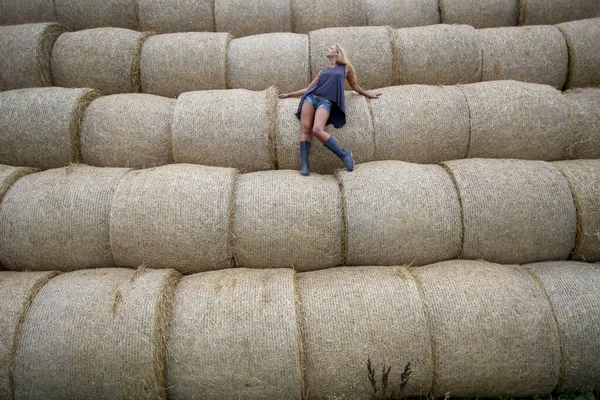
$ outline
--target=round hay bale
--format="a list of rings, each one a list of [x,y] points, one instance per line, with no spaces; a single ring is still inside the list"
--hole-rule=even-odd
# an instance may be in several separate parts
[[[483,259],[504,264],[564,259],[568,257],[574,243],[576,223],[575,210],[571,193],[566,180],[550,163],[539,161],[480,159],[469,159],[443,162],[454,179],[461,200],[464,228],[462,258],[473,259]]]
[[[291,22],[292,24],[290,5],[290,1],[270,0],[214,0],[214,14],[216,31],[223,32],[228,32],[235,37],[240,37],[265,33],[276,32],[291,32]],[[261,49],[261,53],[269,58],[274,57],[272,53]]]
[[[98,92],[88,89],[69,89],[53,87],[16,90],[0,93],[0,163],[46,169],[66,166],[79,160],[78,148],[80,129],[80,122],[87,106],[91,101],[99,96]]]
[[[600,262],[600,160],[572,160],[552,163],[563,175],[567,181],[571,190],[576,209],[577,217],[577,229],[575,242],[575,246],[571,255],[572,259],[589,262]]]
[[[379,99],[370,101],[373,115],[375,155],[375,160],[399,160],[416,163],[436,163],[447,160],[466,158],[470,129],[469,110],[464,96],[458,87],[449,86],[404,85],[382,89],[383,94]]]
[[[365,0],[290,0],[291,7],[292,27],[292,32],[305,33],[323,28],[336,27],[367,26]]]
[[[137,0],[138,8],[139,29],[142,31],[151,31],[159,33],[168,33],[198,31],[215,31],[213,15],[213,2],[210,0],[177,0],[175,7],[172,0]]]
[[[73,30],[78,30],[102,27],[108,27],[125,28],[134,30],[138,29],[136,10],[136,0],[105,0],[101,1],[93,0],[54,0],[54,4],[58,21]]]
[[[517,27],[482,29],[477,31],[483,54],[482,71],[481,81],[508,80],[545,84],[561,89],[566,81],[568,70],[568,53],[565,41],[559,30],[553,26],[533,26],[529,27]]]
[[[298,271],[304,271],[339,266],[342,262],[342,207],[339,186],[334,177],[313,174],[309,177],[301,176],[298,171],[281,170],[251,173],[239,176],[234,194],[235,208],[233,220],[234,256],[238,266],[252,268],[293,268]]]
[[[347,231],[347,265],[399,265],[403,264],[422,265],[437,261],[459,257],[461,241],[461,219],[459,198],[450,178],[441,166],[412,164],[398,161],[379,161],[356,166],[353,172],[339,171],[338,176],[342,190]]]
[[[353,27],[349,28],[332,28],[315,31],[309,33],[311,69],[313,75],[329,66],[325,53],[328,48],[334,44],[338,44],[343,47],[348,58],[354,67],[358,82],[363,89],[372,89],[394,85],[394,59],[390,35],[392,31],[386,27]],[[352,90],[346,80],[345,90]],[[307,1],[302,2],[311,3]]]
[[[39,292],[26,315],[14,363],[14,397],[24,399],[55,398],[84,398],[88,399],[123,398],[166,398],[165,379],[166,325],[170,318],[171,301],[179,276],[174,270],[136,270],[114,268],[77,271],[61,275],[49,281]]]
[[[392,398],[391,392],[398,390],[405,366],[410,363],[412,373],[403,394],[407,396],[426,396],[432,383],[433,374],[432,355],[427,319],[415,280],[405,267],[354,267],[311,272],[298,275],[299,308],[302,320],[303,345],[305,364],[305,389],[313,398],[352,399],[383,398],[373,396],[373,389],[368,379],[367,364],[370,359],[378,388],[378,395],[382,393],[381,370],[390,367],[388,379],[388,395]]]
[[[52,52],[51,60],[53,84],[57,86],[68,87],[91,87],[99,90],[104,94],[139,92],[140,82],[139,59],[142,43],[148,35],[141,33],[119,28],[98,28],[75,32],[63,33],[57,40]]]
[[[465,25],[448,25],[440,24],[432,26],[407,28],[396,30],[395,49],[397,54],[399,66],[399,79],[401,84],[438,84],[447,85],[463,83],[479,82],[481,77],[481,49],[478,39],[477,32],[473,27]]]
[[[276,92],[272,89],[260,92],[254,92],[241,89],[234,90],[202,91],[185,93],[178,97],[175,107],[172,128],[172,138],[173,158],[176,163],[189,163],[236,168],[246,171],[255,171],[275,168],[275,159],[272,148],[276,101]]]
[[[506,158],[548,160],[561,160],[566,158],[569,144],[571,139],[568,109],[561,93],[550,86],[510,81],[494,81],[460,86],[466,97],[470,113],[471,132],[470,136],[469,157]]]
[[[226,73],[227,49],[231,36],[227,33],[189,32],[158,35],[149,38],[143,46],[141,57],[141,82],[143,92],[169,97],[175,97],[184,92],[199,90],[226,89]]]
[[[472,26],[476,29],[506,26],[516,26],[518,23],[518,16],[519,0],[480,0],[475,2],[467,0],[440,0],[440,12],[441,22],[445,24],[463,24]]]
[[[519,21],[520,25],[551,25],[569,21],[580,20],[600,16],[600,3],[596,0],[519,0],[520,5],[519,10]]]
[[[10,166],[4,165],[0,165],[0,204],[1,204],[3,197],[14,183],[21,178],[37,171],[35,168],[17,167]]]
[[[79,165],[73,165],[66,168],[49,170],[26,176],[15,182],[4,198],[0,212],[0,263],[6,268],[12,270],[67,270],[113,266],[114,262],[109,243],[109,214],[114,193],[118,182],[127,171],[123,169],[97,168]]]
[[[23,272],[1,271],[0,276],[0,399],[13,399],[12,365],[26,312],[36,294],[47,281],[57,274],[53,272]]]
[[[352,151],[355,163],[362,163],[374,160],[373,124],[368,102],[365,97],[354,92],[346,92],[345,101],[348,118],[347,122],[341,129],[335,129],[331,124],[324,129],[330,134],[334,136],[341,146]],[[300,170],[300,160],[299,145],[301,129],[301,124],[295,114],[299,102],[298,98],[277,100],[276,144],[277,164],[278,168]],[[341,160],[329,150],[322,145],[317,139],[313,138],[309,157],[310,171],[323,174],[333,173],[337,169],[345,167]]]
[[[570,111],[570,119],[573,129],[573,135],[570,148],[571,158],[576,159],[600,159],[600,89],[574,89],[563,92]]]
[[[569,88],[584,87],[595,87],[600,86],[600,18],[585,20],[561,24],[556,26],[564,36],[568,47],[569,55],[569,69],[568,78],[566,86]],[[596,3],[600,5],[600,1]]]
[[[510,265],[501,265],[478,261],[452,260],[412,270],[421,286],[432,335],[435,374],[432,395],[439,397],[450,391],[455,397],[476,398],[497,397],[502,394],[517,396],[549,395],[557,384],[560,366],[560,343],[558,329],[549,303],[542,289],[530,275],[521,267]]]
[[[0,3],[0,25],[9,25],[26,24],[44,22],[55,22],[57,19],[53,0],[30,0],[26,1],[20,0],[3,0]]]
[[[132,171],[122,178],[115,192],[110,213],[110,242],[116,265],[130,267],[144,265],[154,268],[173,268],[185,273],[227,268],[231,259],[230,218],[232,213],[234,181],[237,173],[234,169],[209,167],[195,165],[175,164],[146,170]]]
[[[310,82],[309,73],[309,53],[308,36],[290,33],[273,33],[246,37],[232,40],[229,45],[227,67],[227,89],[240,88],[252,90],[264,90],[271,86],[277,87],[280,92],[291,92],[308,86]]]
[[[176,100],[145,94],[118,94],[97,99],[90,104],[81,123],[81,153],[82,161],[87,164],[104,167],[120,167],[145,168],[168,164],[171,162],[171,122]]]
[[[600,332],[600,300],[598,296],[598,287],[600,287],[600,265],[575,262],[546,262],[526,265],[526,267],[540,282],[547,294],[555,315],[560,333],[561,353],[561,370],[560,379],[557,389],[558,393],[590,392],[598,387],[600,380],[600,366],[597,362],[600,358],[600,346],[598,346],[598,332]]]
[[[296,308],[296,299],[294,283],[294,271],[290,269],[251,270],[243,269],[230,269],[186,276],[182,279],[176,290],[173,306],[173,317],[168,329],[167,379],[169,399],[209,398],[216,399],[234,398],[255,399],[302,399],[301,336]]]
[[[377,26],[389,25],[395,28],[399,28],[439,24],[440,18],[438,0],[366,0],[366,25]]]
[[[53,46],[58,36],[65,32],[64,28],[57,24],[49,23],[41,23],[39,24],[31,24],[8,26],[0,26],[0,52],[2,56],[0,60],[0,91],[22,88],[46,86],[51,86],[50,59]]]

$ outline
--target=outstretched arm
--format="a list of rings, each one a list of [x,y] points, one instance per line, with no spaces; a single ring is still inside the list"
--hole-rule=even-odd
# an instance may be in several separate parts
[[[320,71],[316,76],[315,78],[307,88],[301,89],[297,91],[289,93],[285,93],[278,95],[278,98],[283,99],[283,98],[294,97],[300,97],[310,88],[314,86],[315,86],[318,81],[320,75]]]
[[[358,84],[358,80],[355,72],[353,67],[349,63],[346,70],[346,78],[351,88],[360,94],[368,98],[378,98],[382,93],[378,92],[371,94],[362,89],[362,87]]]

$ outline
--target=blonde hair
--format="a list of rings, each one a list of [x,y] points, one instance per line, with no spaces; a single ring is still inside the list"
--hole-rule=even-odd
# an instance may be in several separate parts
[[[338,52],[337,61],[338,64],[349,65],[351,64],[347,57],[346,57],[344,49],[339,45],[338,44],[334,44]]]

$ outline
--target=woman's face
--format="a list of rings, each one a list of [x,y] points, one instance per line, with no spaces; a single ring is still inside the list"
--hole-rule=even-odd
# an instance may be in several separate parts
[[[335,45],[332,45],[331,47],[326,50],[326,57],[335,56],[336,56],[338,55],[338,51]]]

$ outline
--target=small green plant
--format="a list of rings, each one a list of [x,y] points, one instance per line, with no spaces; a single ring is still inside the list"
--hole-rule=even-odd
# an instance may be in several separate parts
[[[383,399],[400,400],[407,385],[412,371],[410,362],[407,363],[400,377],[400,382],[397,393],[394,389],[390,392],[388,398],[389,382],[389,378],[392,367],[384,364],[382,368],[381,379],[381,390],[378,389],[378,384],[375,373],[375,370],[369,357],[367,361],[367,372],[369,381],[373,390],[372,397],[373,400]]]

